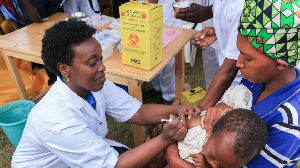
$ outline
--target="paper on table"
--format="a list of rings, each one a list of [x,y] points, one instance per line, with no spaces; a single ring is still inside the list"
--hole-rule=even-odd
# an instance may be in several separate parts
[[[181,32],[181,30],[170,29],[164,28],[163,29],[163,37],[162,48],[165,48],[168,44],[170,42],[178,36]]]
[[[94,26],[95,25],[102,27],[103,26],[107,23],[108,23],[112,22],[114,18],[112,17],[111,17],[104,15],[94,14],[96,15],[92,15],[91,18]]]

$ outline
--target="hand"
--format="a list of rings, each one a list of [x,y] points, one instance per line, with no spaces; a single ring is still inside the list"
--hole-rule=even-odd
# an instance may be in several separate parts
[[[204,30],[199,31],[195,34],[193,38],[194,40],[193,45],[197,48],[202,49],[200,50],[205,50],[207,46],[209,46],[217,40],[217,38],[213,27],[207,27],[203,29]]]
[[[187,105],[182,105],[180,109],[179,107],[179,111],[177,113],[179,117],[183,122],[184,124],[187,116],[188,120],[189,119],[191,118],[193,114],[198,115],[200,115],[201,111],[200,110],[196,105],[190,104],[185,104]]]
[[[173,122],[164,124],[162,134],[162,138],[166,140],[168,140],[172,143],[183,140],[187,132],[187,129],[184,123],[182,122],[180,122],[179,118],[175,118],[175,116],[171,115],[170,116],[173,120]]]
[[[29,19],[30,17],[31,22],[36,23],[38,23],[42,22],[42,19],[38,12],[37,8],[31,4],[28,4],[26,7],[26,11],[28,15]]]
[[[214,125],[218,120],[221,117],[227,112],[232,110],[233,108],[223,103],[220,103],[208,109],[206,113],[200,120],[200,126],[206,130],[207,132],[207,136],[208,138],[210,134],[211,136],[211,132]]]
[[[194,164],[195,168],[211,168],[211,166],[207,161],[204,155],[202,154],[192,154],[189,156],[193,157],[193,161],[196,163]]]
[[[192,2],[191,7],[187,8],[182,8],[177,10],[174,14],[174,16],[175,18],[190,22],[196,23],[200,23],[211,18],[212,18],[212,10],[208,8],[210,7],[205,7],[195,3],[193,3]]]

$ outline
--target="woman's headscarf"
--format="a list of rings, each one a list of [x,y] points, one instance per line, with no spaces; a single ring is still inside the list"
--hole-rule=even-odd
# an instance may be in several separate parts
[[[248,41],[252,45],[260,51],[273,58],[279,59],[287,62],[289,65],[294,66],[300,63],[300,54],[299,56],[300,48],[300,40],[299,42],[300,34],[300,0],[245,0],[244,8],[241,16],[239,26],[238,28],[241,33]]]

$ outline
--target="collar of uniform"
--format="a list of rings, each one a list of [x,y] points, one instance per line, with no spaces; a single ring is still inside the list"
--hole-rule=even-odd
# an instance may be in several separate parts
[[[56,83],[55,83],[57,91],[68,101],[79,109],[84,110],[87,114],[96,119],[100,121],[101,120],[99,112],[98,114],[96,108],[94,109],[86,100],[79,96],[74,92],[61,80],[60,80],[58,76]],[[101,102],[96,98],[99,96],[95,96],[95,94],[97,95],[99,93],[93,92],[90,93],[93,95],[95,102],[99,104]],[[100,108],[99,110],[101,110]]]
[[[61,95],[62,96],[67,100],[77,107],[78,108],[80,109],[84,107],[84,102],[86,102],[86,100],[85,100],[79,96],[68,87],[58,76],[57,79],[57,80],[53,86],[54,87],[56,87],[56,89]]]
[[[300,70],[296,68],[297,77],[296,79],[277,91],[273,93],[261,101],[256,104],[252,106],[252,110],[256,112],[259,116],[263,118],[264,117],[269,113],[273,112],[275,110],[279,107],[284,103],[290,99],[293,95],[299,92],[300,92],[300,78],[299,73],[300,75]],[[255,98],[254,102],[256,102],[258,96],[254,95],[252,96]],[[261,85],[261,87],[264,87],[264,85]]]

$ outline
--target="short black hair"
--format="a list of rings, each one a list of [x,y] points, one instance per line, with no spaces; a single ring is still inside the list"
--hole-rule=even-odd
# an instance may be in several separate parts
[[[214,126],[212,131],[212,135],[215,135],[220,132],[236,132],[235,142],[234,147],[234,154],[243,159],[250,157],[254,152],[257,156],[266,144],[268,135],[267,128],[263,120],[254,112],[250,110],[244,109],[234,109],[219,119]]]
[[[42,58],[45,65],[51,72],[61,77],[61,74],[57,68],[57,63],[63,63],[72,66],[73,60],[75,53],[73,47],[80,44],[84,41],[92,37],[92,36],[97,30],[86,24],[86,22],[74,19],[70,19],[67,21],[60,21],[50,28],[46,30],[45,34],[42,40]]]

